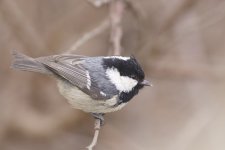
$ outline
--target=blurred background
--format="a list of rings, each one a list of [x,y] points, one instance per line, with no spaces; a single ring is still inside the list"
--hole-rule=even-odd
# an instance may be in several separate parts
[[[154,87],[145,88],[121,111],[105,115],[106,123],[101,130],[96,150],[119,150],[123,149],[138,150],[225,150],[225,66],[225,1],[217,0],[138,0],[127,0],[121,23],[123,34],[121,43],[122,47],[122,55],[129,55],[134,54],[141,63],[146,73],[146,77],[153,82]],[[97,8],[90,0],[47,0],[43,1],[37,0],[0,0],[0,150],[73,150],[84,149],[91,141],[94,133],[93,128],[94,119],[88,114],[72,109],[63,97],[58,93],[54,79],[44,75],[13,70],[9,68],[11,59],[10,50],[15,49],[33,57],[62,53],[74,49],[71,53],[91,56],[108,55],[110,47],[110,24],[106,22],[109,17],[110,2]],[[77,41],[93,31],[95,35],[79,45]]]

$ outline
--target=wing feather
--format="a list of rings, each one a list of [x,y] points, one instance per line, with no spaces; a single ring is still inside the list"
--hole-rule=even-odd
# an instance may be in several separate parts
[[[101,90],[93,77],[87,76],[87,71],[82,64],[86,60],[84,59],[88,57],[83,56],[73,55],[56,55],[52,56],[46,57],[41,57],[37,59],[40,62],[48,67],[53,73],[62,78],[66,80],[83,91],[84,92],[89,95],[94,99],[99,100],[105,100],[109,98],[107,95],[102,95],[101,92],[103,90]],[[88,88],[88,83],[91,83],[91,86],[89,87]]]

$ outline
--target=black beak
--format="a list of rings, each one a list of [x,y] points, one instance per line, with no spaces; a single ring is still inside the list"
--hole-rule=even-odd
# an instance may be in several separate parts
[[[144,80],[140,83],[145,86],[152,86],[154,85],[150,82],[146,80]]]

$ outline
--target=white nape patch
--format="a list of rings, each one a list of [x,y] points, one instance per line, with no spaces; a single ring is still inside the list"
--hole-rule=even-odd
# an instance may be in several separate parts
[[[87,81],[87,85],[86,85],[89,90],[90,90],[91,82],[90,76],[88,71],[86,71]]]
[[[115,68],[110,68],[106,70],[106,73],[110,80],[116,87],[119,91],[123,92],[127,92],[131,91],[137,84],[139,82],[129,77],[123,76],[120,75],[119,71]]]
[[[130,57],[116,56],[106,56],[108,57],[103,57],[107,59],[111,58],[115,58],[123,60],[125,60],[125,61],[130,59]]]

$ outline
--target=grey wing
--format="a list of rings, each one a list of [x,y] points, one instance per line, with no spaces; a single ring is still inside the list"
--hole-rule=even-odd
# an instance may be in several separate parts
[[[102,94],[102,91],[93,77],[90,76],[88,71],[87,70],[83,65],[84,62],[87,57],[83,56],[73,55],[53,55],[55,56],[43,57],[37,58],[37,60],[43,64],[56,75],[64,79],[70,83],[77,87],[85,93],[89,95],[94,99],[99,100],[105,100],[111,98],[111,96],[104,94]]]

